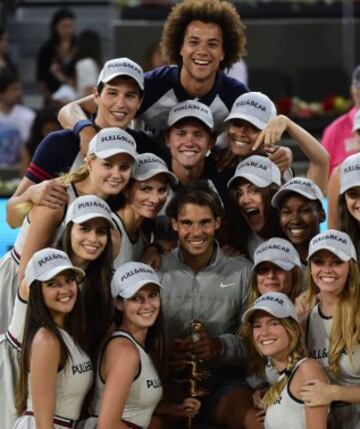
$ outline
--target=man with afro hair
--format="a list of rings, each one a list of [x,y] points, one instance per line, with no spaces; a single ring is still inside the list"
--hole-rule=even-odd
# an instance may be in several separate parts
[[[161,47],[163,54],[171,65],[158,68],[145,74],[145,86],[143,102],[135,122],[135,128],[140,131],[144,131],[151,137],[157,140],[163,137],[170,109],[180,102],[190,99],[196,99],[209,106],[214,117],[215,131],[220,132],[223,127],[223,121],[228,114],[236,98],[243,93],[248,91],[247,87],[235,79],[226,76],[222,70],[230,67],[245,54],[245,45],[246,41],[245,28],[234,5],[228,1],[222,0],[183,0],[175,5],[171,11],[165,23],[161,39]],[[75,101],[64,107],[60,113],[59,119],[63,127],[72,128],[80,118],[79,113],[79,103],[89,114],[96,110],[90,98]],[[95,133],[89,121],[89,125],[79,134],[83,141],[91,138]],[[78,105],[74,108],[78,113],[75,118],[72,114],[74,103]],[[87,118],[84,113],[83,119]]]

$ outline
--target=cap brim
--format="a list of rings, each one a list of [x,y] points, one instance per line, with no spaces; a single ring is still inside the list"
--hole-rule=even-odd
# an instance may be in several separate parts
[[[271,201],[271,205],[275,208],[278,208],[281,200],[289,193],[293,193],[298,194],[308,199],[313,201],[317,200],[321,203],[322,203],[320,199],[316,197],[301,190],[288,188],[287,189],[283,189],[278,191],[273,197]]]
[[[260,260],[255,266],[254,264],[253,269],[254,271],[256,267],[265,262],[269,262],[281,268],[282,270],[287,271],[291,271],[296,265],[296,263],[287,260],[275,259],[277,260],[265,258],[267,259],[265,259]]]
[[[196,119],[206,126],[210,131],[213,131],[214,127],[214,125],[199,117],[194,115],[184,114],[182,117],[182,115],[178,117],[174,120],[170,122],[168,122],[168,127],[171,127],[180,121],[184,119]]]
[[[127,76],[131,78],[137,83],[139,87],[142,91],[144,90],[144,86],[140,80],[136,78],[132,74],[124,72],[120,72],[122,73],[115,73],[111,75],[104,79],[100,79],[102,80],[99,82],[107,83],[114,79],[115,78],[121,76]]]
[[[139,290],[144,286],[148,284],[155,284],[161,288],[163,288],[163,286],[158,282],[153,280],[147,279],[143,279],[145,280],[140,281],[132,286],[132,287],[128,289],[123,293],[120,296],[125,299],[128,299],[135,295],[137,292]]]
[[[178,178],[171,172],[167,170],[155,169],[151,169],[147,174],[139,175],[133,174],[132,178],[138,181],[142,181],[147,180],[160,174],[163,174],[167,176],[172,185],[177,185],[178,183]]]
[[[135,161],[137,153],[126,150],[125,149],[123,150],[117,149],[119,150],[112,149],[108,149],[110,150],[102,150],[98,152],[94,152],[94,153],[97,157],[102,159],[106,159],[118,154],[127,154],[133,158]]]
[[[345,192],[354,187],[356,187],[360,186],[360,177],[358,181],[354,180],[343,185],[340,188],[339,194],[341,195]]]
[[[93,212],[95,213],[90,213],[75,217],[68,220],[67,220],[66,224],[72,221],[73,223],[80,224],[89,220],[97,218],[102,218],[106,220],[110,224],[111,228],[115,228],[115,224],[111,218],[107,217],[104,215],[97,213]]]
[[[249,309],[245,311],[242,317],[242,322],[244,323],[248,323],[251,317],[255,312],[259,311],[263,311],[277,318],[282,319],[289,317],[290,317],[297,321],[298,323],[298,318],[293,315],[287,313],[285,314],[281,312],[278,312],[273,309],[268,309],[270,308],[265,305],[260,305]]]
[[[261,130],[263,130],[267,125],[267,123],[263,121],[262,121],[255,117],[251,115],[242,114],[234,113],[235,114],[230,114],[225,120],[225,122],[232,121],[230,120],[237,119],[241,119],[245,120],[253,125],[257,128]]]
[[[234,180],[238,179],[239,178],[243,178],[247,180],[256,186],[262,188],[269,186],[272,182],[266,179],[264,179],[258,176],[248,173],[244,173],[235,176],[228,181],[227,186],[229,188]]]
[[[50,280],[60,273],[66,271],[70,270],[76,273],[77,276],[81,279],[85,277],[85,273],[82,269],[66,264],[67,265],[58,266],[48,271],[41,276],[37,277],[36,280],[41,281],[46,281]]]
[[[315,249],[310,253],[310,251],[307,258],[308,261],[316,252],[323,250],[327,250],[329,251],[338,257],[343,261],[346,262],[353,258],[340,250],[334,248],[334,247],[325,245]]]

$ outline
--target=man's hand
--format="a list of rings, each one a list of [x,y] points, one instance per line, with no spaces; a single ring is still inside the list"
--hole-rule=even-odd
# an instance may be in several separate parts
[[[173,342],[172,349],[170,355],[170,363],[173,368],[176,369],[184,368],[187,361],[191,359],[193,354],[192,347],[192,342],[191,338],[182,339],[176,338]]]
[[[205,333],[201,333],[200,338],[197,342],[192,342],[192,348],[193,352],[197,357],[198,359],[205,360],[209,360],[218,358],[221,354],[222,350],[222,344],[219,338],[210,337]]]
[[[181,404],[174,404],[171,409],[171,414],[181,417],[189,417],[193,418],[197,415],[199,411],[201,406],[201,402],[198,399],[190,397],[184,400]]]
[[[64,206],[68,201],[68,195],[66,190],[66,186],[60,184],[58,180],[55,179],[51,180],[47,180],[40,183],[32,186],[28,188],[29,198],[34,204],[47,206],[51,208],[57,208],[60,206]]]

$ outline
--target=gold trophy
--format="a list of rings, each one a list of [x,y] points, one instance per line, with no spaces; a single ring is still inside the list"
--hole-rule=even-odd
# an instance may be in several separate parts
[[[184,362],[188,370],[188,376],[184,381],[189,383],[189,395],[194,398],[197,398],[209,394],[209,390],[205,389],[200,386],[200,382],[210,376],[210,372],[208,371],[201,370],[201,365],[203,361],[197,358],[196,354],[192,354],[190,359]],[[203,323],[199,320],[195,319],[191,321],[190,326],[191,333],[190,336],[193,343],[195,343],[201,339],[201,335],[204,331]],[[188,417],[187,422],[187,428],[190,429],[192,428],[192,417]]]

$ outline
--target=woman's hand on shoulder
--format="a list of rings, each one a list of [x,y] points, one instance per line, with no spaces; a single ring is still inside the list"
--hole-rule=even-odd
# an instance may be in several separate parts
[[[333,399],[332,394],[332,387],[329,383],[326,373],[324,369],[319,362],[314,359],[309,358],[300,366],[299,370],[300,384],[299,391],[301,400],[303,400],[306,406],[315,407],[329,405]]]

